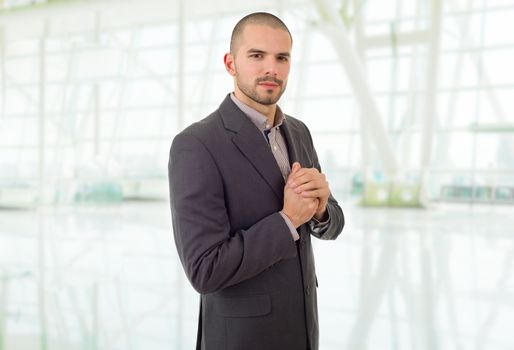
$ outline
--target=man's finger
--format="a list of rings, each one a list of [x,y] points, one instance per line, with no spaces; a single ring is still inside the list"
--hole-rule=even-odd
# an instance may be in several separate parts
[[[320,187],[316,182],[312,181],[299,185],[293,189],[297,193],[299,193],[315,189],[319,189]]]
[[[320,198],[322,194],[320,190],[312,190],[308,191],[304,191],[300,193],[300,196],[304,198]]]
[[[293,188],[310,182],[318,180],[317,179],[317,177],[311,173],[303,171],[306,170],[303,168],[293,176],[289,178],[289,183]]]
[[[295,174],[295,173],[301,169],[301,166],[299,162],[294,162],[291,168],[291,171],[287,177],[287,178],[286,182],[289,183]]]
[[[296,173],[297,171],[301,169],[301,166],[299,162],[294,162],[292,167],[291,174],[291,175]]]

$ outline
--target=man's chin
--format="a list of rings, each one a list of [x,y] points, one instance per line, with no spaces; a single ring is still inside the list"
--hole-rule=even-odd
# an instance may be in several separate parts
[[[241,92],[248,98],[259,104],[264,105],[273,105],[277,103],[281,96],[281,93],[272,90],[260,91],[255,90],[251,91],[243,90],[245,89],[240,89]]]
[[[264,105],[272,105],[277,103],[280,97],[281,96],[275,96],[271,94],[267,94],[266,96],[259,96],[259,100],[255,102],[257,102]]]
[[[265,100],[261,99],[257,101],[255,101],[262,105],[272,105],[277,103],[278,102],[278,98],[277,100],[273,99],[274,100],[267,99]]]

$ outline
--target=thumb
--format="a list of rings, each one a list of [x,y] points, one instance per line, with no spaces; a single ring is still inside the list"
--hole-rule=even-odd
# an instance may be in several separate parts
[[[297,172],[297,171],[301,169],[301,166],[299,162],[294,162],[291,170],[291,174],[293,174]]]
[[[291,179],[291,178],[297,171],[301,169],[301,166],[299,162],[294,162],[292,166],[290,174],[288,176],[288,180]]]

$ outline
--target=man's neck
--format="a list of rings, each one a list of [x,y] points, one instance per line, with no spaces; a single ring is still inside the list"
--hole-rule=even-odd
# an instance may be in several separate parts
[[[237,89],[234,92],[235,96],[242,102],[261,113],[266,117],[271,125],[274,125],[277,105],[276,104],[268,105],[264,105],[256,102]]]

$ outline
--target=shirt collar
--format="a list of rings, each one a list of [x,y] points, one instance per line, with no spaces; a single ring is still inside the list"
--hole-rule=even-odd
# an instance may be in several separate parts
[[[277,104],[275,119],[279,122],[274,126],[269,124],[267,117],[258,111],[247,105],[241,101],[236,97],[234,93],[231,93],[230,96],[232,100],[236,105],[252,122],[261,132],[272,129],[273,128],[277,128],[282,125],[285,119],[285,116]]]

